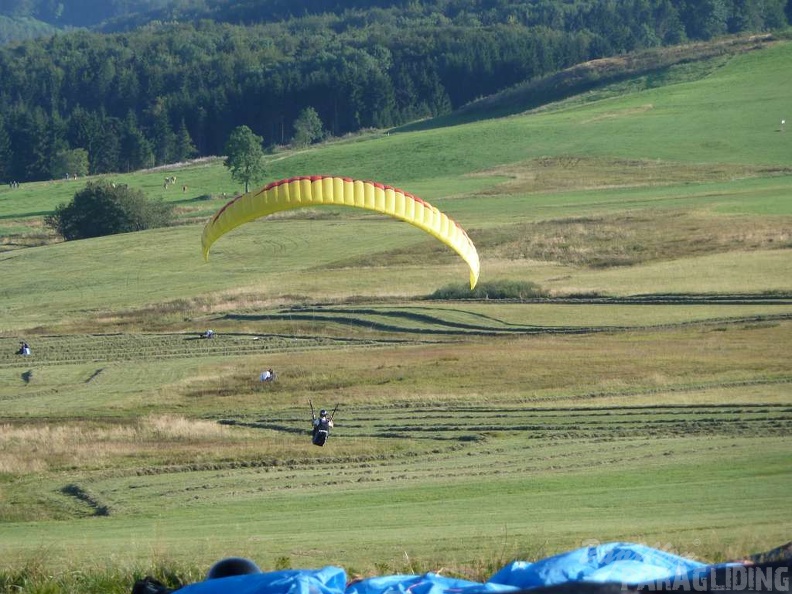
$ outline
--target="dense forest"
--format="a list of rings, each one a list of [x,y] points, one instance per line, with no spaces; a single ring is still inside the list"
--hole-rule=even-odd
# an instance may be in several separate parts
[[[57,29],[26,40],[5,43],[0,50],[0,181],[44,180],[69,173],[102,173],[133,170],[221,152],[233,128],[246,124],[272,146],[292,141],[295,121],[307,107],[316,111],[327,134],[337,136],[367,128],[383,128],[449,112],[473,100],[588,60],[735,33],[768,31],[788,27],[791,0],[387,0],[4,0],[0,22],[33,22]]]
[[[16,0],[4,0],[0,6],[0,14],[7,17],[33,19],[61,28],[76,27],[92,27],[116,18],[127,18],[136,14],[143,14],[159,9],[164,9],[171,5],[175,6],[178,0]]]

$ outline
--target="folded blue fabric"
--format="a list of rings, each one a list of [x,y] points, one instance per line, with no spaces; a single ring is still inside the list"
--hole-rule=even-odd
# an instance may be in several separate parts
[[[643,545],[617,542],[581,548],[532,563],[518,561],[509,564],[490,578],[488,582],[514,586],[523,589],[581,581],[602,583],[613,582],[630,585],[634,585],[685,574],[705,566],[705,564]]]
[[[346,573],[344,569],[338,567],[328,566],[318,570],[287,570],[272,572],[234,576],[208,580],[191,584],[178,590],[179,594],[336,594],[343,593],[346,587]]]
[[[378,577],[362,580],[349,586],[344,594],[482,594],[512,591],[518,589],[511,586],[498,584],[486,584],[460,579],[444,577],[433,573],[427,573],[422,575],[399,575]]]

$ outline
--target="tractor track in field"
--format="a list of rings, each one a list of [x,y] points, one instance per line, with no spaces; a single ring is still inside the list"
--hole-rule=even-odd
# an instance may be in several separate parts
[[[169,508],[215,501],[232,493],[236,501],[257,499],[270,494],[328,489],[380,488],[414,483],[449,484],[454,481],[523,480],[527,477],[582,472],[595,468],[630,468],[654,464],[690,455],[690,439],[695,441],[696,456],[710,455],[737,441],[792,437],[792,404],[750,403],[679,405],[658,403],[644,406],[554,407],[545,408],[513,403],[500,406],[467,404],[396,406],[373,411],[368,407],[350,407],[340,411],[328,445],[320,449],[312,446],[305,418],[290,411],[273,411],[265,417],[213,418],[230,429],[238,427],[305,443],[290,456],[279,455],[134,467],[107,468],[73,478],[58,490],[77,504],[75,514],[102,515],[136,513],[127,493],[134,492],[137,500],[158,496]],[[346,444],[364,440],[389,444],[370,453],[350,450]]]
[[[416,457],[424,458],[431,464],[481,451],[494,455],[513,454],[513,449],[499,445],[502,438],[519,439],[525,449],[536,448],[541,443],[610,443],[615,451],[620,450],[619,442],[638,437],[649,440],[708,435],[751,437],[775,435],[792,436],[792,404],[741,404],[720,405],[656,405],[629,407],[614,406],[585,409],[574,407],[558,407],[546,408],[515,406],[498,407],[450,406],[446,409],[385,409],[373,417],[369,409],[346,409],[333,432],[329,446],[323,452],[323,461],[341,469],[348,466],[364,468],[414,466]],[[263,458],[200,462],[102,471],[102,476],[139,476],[244,469],[279,471],[315,467],[316,457],[306,455],[299,457]],[[239,427],[286,435],[302,435],[308,444],[310,434],[303,417],[274,412],[265,419],[249,418],[216,418],[216,422],[229,427]],[[409,447],[392,450],[385,454],[354,454],[332,453],[335,443],[342,447],[344,439],[362,439],[409,442]],[[482,462],[473,459],[472,466],[477,468]]]
[[[508,324],[503,322],[481,325],[449,320],[436,316],[399,311],[367,310],[342,310],[320,309],[313,312],[253,315],[230,315],[226,318],[241,321],[297,321],[348,326],[388,333],[454,338],[462,336],[479,337],[531,335],[568,335],[610,332],[647,331],[686,327],[708,327],[729,325],[775,323],[792,319],[792,313],[766,314],[735,317],[721,317],[689,321],[648,325],[600,325],[552,326]]]
[[[741,404],[688,407],[689,417],[682,422],[665,417],[681,415],[681,406],[632,407],[624,416],[620,407],[600,408],[598,418],[584,423],[584,414],[574,407],[545,409],[510,406],[502,408],[482,407],[481,416],[501,419],[502,423],[476,423],[476,407],[463,407],[459,417],[450,411],[400,410],[386,410],[374,419],[368,410],[347,409],[322,453],[322,464],[318,466],[303,419],[285,415],[272,421],[223,419],[217,422],[268,431],[305,434],[306,451],[303,457],[225,461],[108,471],[94,478],[99,482],[114,476],[138,488],[153,488],[161,496],[161,481],[146,487],[145,476],[196,473],[195,479],[182,478],[170,485],[168,498],[212,498],[232,488],[236,497],[256,497],[269,493],[340,486],[357,486],[422,481],[444,482],[464,477],[483,481],[494,477],[520,479],[534,474],[575,472],[594,467],[633,466],[679,455],[679,438],[748,438],[792,436],[792,406],[767,403],[748,406]],[[374,455],[343,455],[344,439],[397,439],[408,447]],[[723,445],[701,441],[696,451],[717,451]],[[102,498],[102,487],[87,479],[96,498]],[[108,505],[112,504],[112,493],[108,493]],[[331,465],[333,473],[322,471]],[[618,417],[607,422],[604,417]]]
[[[573,407],[549,409],[511,406],[500,409],[468,407],[436,411],[428,415],[424,409],[415,409],[412,415],[398,410],[386,410],[373,418],[368,411],[345,410],[332,438],[338,442],[346,438],[396,439],[403,443],[419,444],[419,448],[371,460],[335,458],[333,462],[336,472],[332,481],[345,480],[356,482],[391,480],[398,476],[431,474],[435,478],[460,476],[516,475],[544,469],[567,470],[585,468],[592,461],[582,462],[574,448],[595,447],[604,453],[597,464],[624,463],[652,458],[657,453],[625,450],[623,443],[637,439],[648,443],[684,437],[717,436],[742,437],[792,436],[792,405],[770,404],[703,405],[696,407],[663,406],[633,407],[624,412],[620,406],[583,411]]]
[[[366,338],[362,339],[313,335],[300,336],[271,334],[266,336],[241,333],[216,334],[213,339],[199,339],[196,334],[174,333],[114,333],[103,334],[44,335],[34,338],[32,356],[24,357],[8,351],[16,341],[12,339],[0,339],[0,368],[16,367],[20,368],[44,365],[64,365],[94,363],[105,363],[240,355],[343,348],[371,348],[403,345],[405,340]]]

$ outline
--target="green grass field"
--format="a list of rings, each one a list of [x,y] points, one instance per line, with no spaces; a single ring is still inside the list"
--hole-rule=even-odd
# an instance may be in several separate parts
[[[346,175],[390,183],[428,200],[461,223],[479,248],[482,287],[535,283],[537,294],[520,299],[437,299],[435,291],[467,285],[467,267],[455,254],[413,227],[354,209],[309,209],[246,224],[219,240],[204,263],[199,239],[204,221],[239,190],[217,158],[172,169],[107,176],[177,205],[179,226],[61,244],[44,228],[41,218],[73,195],[82,182],[41,182],[0,193],[0,591],[128,592],[134,577],[147,573],[192,582],[221,556],[246,555],[266,568],[342,565],[352,576],[440,570],[481,581],[512,559],[535,559],[595,541],[632,540],[710,562],[771,549],[790,540],[787,499],[792,483],[792,365],[792,131],[779,126],[790,114],[792,42],[781,41],[726,58],[664,86],[631,92],[628,86],[518,115],[413,131],[380,132],[270,156],[270,179],[313,174]],[[318,407],[339,406],[335,431],[324,449],[309,445],[309,399]],[[279,375],[275,384],[259,385],[258,372],[271,365]],[[23,339],[34,349],[29,359],[14,354]],[[197,338],[208,327],[218,332],[212,341]],[[175,173],[177,184],[165,190],[162,179]]]

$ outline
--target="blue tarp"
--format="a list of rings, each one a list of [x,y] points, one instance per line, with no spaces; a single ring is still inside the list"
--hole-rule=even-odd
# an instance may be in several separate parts
[[[287,570],[227,577],[209,580],[192,584],[178,590],[179,594],[225,594],[229,593],[240,594],[336,594],[345,592],[346,586],[346,572],[341,568],[329,566],[316,570]]]
[[[467,594],[497,592],[509,592],[516,589],[512,587],[498,584],[486,584],[441,576],[433,573],[427,573],[422,575],[400,575],[370,578],[354,583],[348,587],[345,594]]]
[[[615,582],[632,586],[693,575],[714,567],[676,555],[642,545],[627,543],[610,543],[581,548],[534,562],[515,561],[494,574],[487,582],[482,583],[445,577],[437,574],[381,576],[357,581],[347,586],[347,577],[344,569],[330,566],[316,570],[289,570],[228,577],[191,584],[179,590],[179,594],[320,594],[484,594],[516,591],[571,582]]]
[[[600,583],[611,582],[633,585],[685,575],[694,570],[705,566],[705,564],[642,545],[626,543],[610,543],[597,546],[585,547],[544,559],[533,563],[521,562],[514,562],[502,569],[490,578],[489,582],[515,586],[521,589],[583,581]]]

